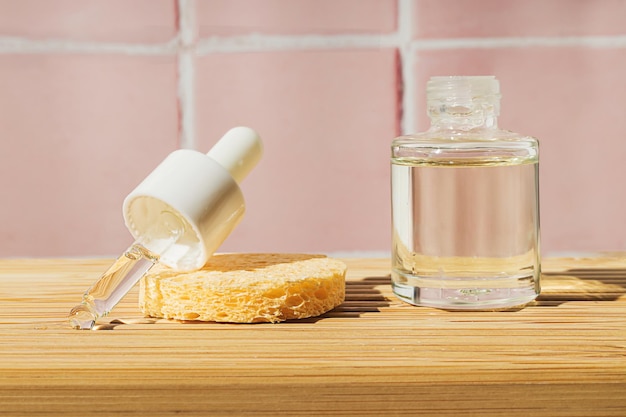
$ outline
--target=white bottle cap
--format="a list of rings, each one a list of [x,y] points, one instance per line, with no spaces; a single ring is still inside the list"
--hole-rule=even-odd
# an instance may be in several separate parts
[[[245,205],[242,193],[238,185],[257,163],[262,155],[262,145],[259,135],[250,128],[238,127],[227,132],[208,154],[190,150],[178,150],[172,153],[129,194],[124,201],[123,208],[125,223],[134,238],[148,249],[161,255],[160,262],[177,270],[189,270],[201,268],[228,236],[243,217]],[[163,212],[173,214],[182,224],[181,237],[162,254],[162,242],[170,238],[171,224],[167,225]]]

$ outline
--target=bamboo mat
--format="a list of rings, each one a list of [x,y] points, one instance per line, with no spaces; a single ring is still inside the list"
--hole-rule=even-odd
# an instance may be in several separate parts
[[[346,303],[322,317],[276,324],[241,325],[209,323],[186,323],[142,318],[138,310],[136,289],[117,307],[98,331],[73,331],[65,324],[65,315],[112,260],[0,260],[0,414],[4,416],[57,415],[144,415],[375,416],[399,415],[482,416],[626,416],[626,257],[612,254],[590,259],[548,259],[544,261],[543,293],[536,303],[518,311],[496,312],[452,312],[408,306],[391,295],[388,260],[347,259],[348,268]]]

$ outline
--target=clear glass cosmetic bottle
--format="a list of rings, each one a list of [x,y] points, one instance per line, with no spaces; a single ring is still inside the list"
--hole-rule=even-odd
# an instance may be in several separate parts
[[[392,284],[394,292],[399,298],[411,304],[448,309],[503,309],[524,305],[536,298],[540,291],[539,203],[538,176],[538,143],[536,139],[499,129],[497,125],[500,97],[498,81],[492,76],[466,77],[432,77],[427,85],[427,105],[431,123],[430,129],[423,133],[398,137],[392,143],[391,171],[393,240],[392,245]]]

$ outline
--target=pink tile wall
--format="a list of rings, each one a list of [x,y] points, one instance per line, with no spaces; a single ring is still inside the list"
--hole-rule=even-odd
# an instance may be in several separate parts
[[[536,136],[541,140],[542,235],[544,252],[626,250],[626,195],[620,191],[626,154],[625,96],[626,49],[625,2],[614,0],[472,0],[202,0],[72,1],[0,0],[0,186],[4,192],[0,204],[0,256],[85,256],[117,254],[131,241],[120,216],[122,199],[167,153],[183,145],[205,151],[231,126],[242,124],[256,128],[264,136],[266,153],[259,167],[243,185],[249,209],[243,222],[221,249],[229,251],[390,252],[388,145],[403,125],[406,131],[425,129],[424,84],[431,74],[494,74],[500,79],[504,96],[500,126]],[[181,44],[179,30],[199,35]],[[196,52],[195,59],[178,61]]]
[[[314,34],[388,33],[395,31],[396,14],[396,0],[217,0],[198,2],[197,12],[200,36],[231,35],[246,35],[251,33],[268,34],[287,34],[291,35]]]
[[[244,221],[223,247],[229,251],[339,251],[350,249],[373,251],[384,249],[389,237],[389,168],[387,159],[389,139],[398,134],[396,83],[396,55],[394,50],[343,50],[339,51],[307,51],[214,55],[200,58],[198,64],[198,140],[200,149],[208,149],[223,132],[233,125],[248,124],[255,127],[265,139],[265,157],[253,174],[243,185],[248,205],[248,212]],[[255,74],[263,74],[261,83]]]
[[[56,0],[52,1],[40,0],[0,0],[0,35],[36,39],[59,39],[79,41],[135,42],[165,42],[173,38],[176,33],[174,20],[176,11],[175,3],[171,0],[89,0]]]
[[[118,254],[132,241],[121,218],[121,204],[124,197],[165,155],[178,147],[177,61],[175,55],[148,56],[101,52],[97,42],[169,42],[176,34],[175,3],[171,1],[128,2],[118,1],[58,1],[52,2],[27,0],[18,2],[0,1],[0,39],[18,37],[44,42],[51,39],[85,42],[87,46],[78,53],[42,48],[40,53],[3,53],[0,45],[0,160],[1,167],[0,184],[3,194],[0,204],[0,256],[79,256]]]
[[[415,23],[413,32],[417,39],[430,38],[507,37],[540,36],[620,35],[624,34],[624,16],[626,16],[626,2],[618,0],[472,0],[417,0],[413,9]]]
[[[163,157],[176,148],[177,129],[175,83],[175,61],[173,57],[138,57],[95,55],[0,55],[0,117],[2,172],[0,186],[4,193],[0,207],[0,253],[4,256],[51,256],[109,254],[121,251],[131,242],[121,219],[121,204],[124,197]]]

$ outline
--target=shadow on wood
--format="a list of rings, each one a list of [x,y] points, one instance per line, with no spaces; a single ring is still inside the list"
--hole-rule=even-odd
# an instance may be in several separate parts
[[[626,269],[618,268],[613,269],[595,268],[577,268],[556,272],[547,272],[542,274],[542,292],[539,301],[556,301],[560,302],[573,301],[612,301],[618,299],[626,294]]]

